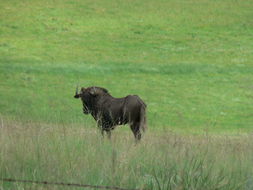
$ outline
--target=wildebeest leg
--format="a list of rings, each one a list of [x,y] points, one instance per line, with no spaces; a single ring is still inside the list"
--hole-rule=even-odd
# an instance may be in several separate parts
[[[107,125],[102,125],[101,128],[101,133],[104,138],[104,132],[106,132],[108,139],[111,139],[111,127]]]
[[[104,138],[104,132],[106,132],[108,139],[111,139],[111,130],[109,130],[101,129],[101,133],[103,138]]]
[[[98,127],[101,133],[102,137],[104,137],[104,129],[101,124],[102,123],[98,121],[97,123],[97,127]]]
[[[111,130],[106,130],[107,135],[108,139],[111,139]]]
[[[102,122],[101,130],[102,130],[104,134],[104,130],[106,133],[108,138],[110,139],[111,137],[111,130],[112,126],[108,123],[106,122]]]
[[[130,127],[134,135],[136,142],[137,142],[141,139],[140,124],[139,122],[135,123],[134,123],[130,125]]]
[[[102,137],[104,137],[104,130],[102,129],[100,129]]]

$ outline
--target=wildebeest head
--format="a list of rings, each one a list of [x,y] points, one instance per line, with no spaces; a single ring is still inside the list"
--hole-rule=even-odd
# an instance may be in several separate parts
[[[78,86],[76,89],[76,93],[74,97],[75,98],[81,98],[81,99],[83,103],[83,112],[86,114],[90,114],[93,109],[93,105],[94,107],[96,100],[97,102],[97,98],[106,94],[108,94],[108,91],[106,89],[99,87],[90,87],[86,88],[82,87],[80,92],[78,92]]]

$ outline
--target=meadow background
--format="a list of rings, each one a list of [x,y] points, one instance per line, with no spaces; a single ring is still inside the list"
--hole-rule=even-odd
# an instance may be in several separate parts
[[[144,187],[166,189],[166,184],[173,184],[170,189],[201,189],[207,181],[211,189],[252,189],[252,170],[249,163],[253,160],[251,140],[252,136],[253,114],[253,5],[251,0],[155,0],[110,0],[106,1],[94,0],[40,0],[8,1],[0,0],[0,124],[0,141],[1,147],[0,174],[4,177],[43,179],[71,179],[70,181],[109,185],[113,184],[128,187]],[[103,141],[99,138],[92,117],[82,115],[81,102],[73,98],[77,84],[85,87],[95,85],[105,87],[114,97],[122,97],[128,94],[138,94],[148,105],[148,123],[149,129],[143,140],[142,144],[136,147],[132,141],[132,135],[127,126],[116,129],[112,142]],[[198,167],[208,175],[189,168],[194,160],[202,166]],[[126,161],[115,166],[120,170],[108,166],[117,159]],[[199,181],[192,178],[192,172],[202,176],[203,180]],[[91,165],[86,174],[83,162]],[[190,155],[181,160],[177,158],[188,153],[190,149]],[[1,188],[5,189],[12,186],[3,182]],[[108,174],[109,178],[103,178],[100,171]],[[16,185],[15,189],[24,189],[23,185]],[[104,162],[100,162],[100,155],[104,155]],[[221,147],[232,152],[220,151]],[[168,171],[176,175],[166,176]],[[207,143],[196,149],[203,141]],[[79,163],[72,167],[78,157]],[[223,185],[235,183],[233,187]],[[208,163],[213,163],[214,167],[209,167]],[[125,154],[133,149],[130,155]],[[194,184],[191,187],[185,184]],[[57,165],[56,169],[51,168]]]

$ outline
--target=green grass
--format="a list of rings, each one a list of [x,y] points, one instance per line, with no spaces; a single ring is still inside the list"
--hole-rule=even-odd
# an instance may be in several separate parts
[[[21,1],[15,0],[6,1],[0,0],[0,169],[0,177],[21,179],[117,186],[127,188],[138,188],[182,190],[253,190],[252,162],[253,86],[253,5],[251,0],[134,0],[56,0],[52,1],[28,0]],[[131,94],[138,94],[148,105],[148,129],[141,143],[136,146],[129,127],[116,128],[111,141],[101,138],[92,117],[83,115],[81,102],[73,98],[77,84],[85,87],[94,85],[105,87],[114,97],[122,97]],[[0,182],[0,189],[64,189],[63,187],[14,184]]]
[[[166,127],[171,129],[200,132],[207,129],[211,131],[224,132],[244,132],[251,131],[253,121],[252,117],[253,51],[253,26],[251,20],[253,16],[251,1],[206,1],[191,0],[187,1],[150,1],[22,1],[1,1],[0,26],[0,95],[0,112],[3,118],[14,118],[15,120],[51,123],[93,123],[92,119],[83,116],[80,103],[72,98],[77,83],[83,86],[97,85],[108,88],[113,96],[120,97],[130,94],[139,94],[148,105],[148,117],[150,128],[161,128]]]
[[[9,121],[5,121],[1,124],[0,133],[0,144],[1,148],[0,153],[0,177],[55,182],[76,183],[107,186],[115,186],[125,188],[132,188],[162,190],[168,189],[177,190],[200,190],[204,189],[209,190],[249,190],[253,188],[252,177],[252,135],[243,135],[235,137],[230,136],[190,135],[182,136],[169,131],[158,132],[154,133],[148,133],[140,144],[136,145],[135,144],[130,130],[123,132],[117,128],[110,141],[100,138],[100,133],[96,130],[86,130],[77,126],[67,125],[48,125],[28,123],[24,126]],[[32,184],[0,182],[0,189],[15,189],[19,190],[26,189],[69,189],[69,187],[40,185]]]

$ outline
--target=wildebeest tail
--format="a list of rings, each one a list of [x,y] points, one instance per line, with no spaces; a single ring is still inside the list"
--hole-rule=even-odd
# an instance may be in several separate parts
[[[146,106],[144,102],[143,103],[141,107],[140,116],[141,121],[140,122],[140,127],[143,132],[145,132],[145,131],[147,128],[146,113]]]

